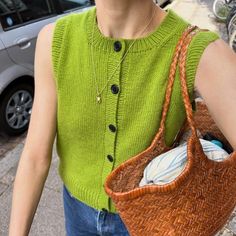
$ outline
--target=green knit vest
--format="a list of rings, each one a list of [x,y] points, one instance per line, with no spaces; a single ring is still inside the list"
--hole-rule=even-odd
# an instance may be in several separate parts
[[[150,145],[158,130],[159,126],[167,81],[171,60],[177,42],[183,31],[189,23],[172,10],[166,10],[168,14],[157,28],[147,36],[137,39],[122,63],[118,66],[122,57],[132,43],[133,39],[117,39],[106,37],[101,33],[95,23],[96,7],[91,8],[82,13],[71,13],[57,20],[53,36],[52,49],[53,66],[57,92],[57,125],[56,148],[59,159],[58,172],[63,182],[73,196],[77,199],[92,207],[100,210],[104,208],[111,212],[117,212],[113,202],[105,192],[103,184],[108,174],[123,162],[146,149]],[[193,39],[188,49],[186,70],[187,78],[187,84],[191,101],[193,101],[194,80],[198,63],[203,51],[209,43],[219,38],[218,33],[211,31],[204,31],[198,33]],[[168,146],[172,144],[177,133],[184,121],[186,116],[180,89],[179,71],[177,71],[167,117],[165,139]],[[95,69],[99,92],[103,89],[102,96],[102,101],[99,105],[96,100],[96,89],[93,68]],[[91,50],[93,50],[94,58],[94,65],[91,58]],[[105,88],[107,80],[113,75]],[[95,28],[93,36],[93,24]]]

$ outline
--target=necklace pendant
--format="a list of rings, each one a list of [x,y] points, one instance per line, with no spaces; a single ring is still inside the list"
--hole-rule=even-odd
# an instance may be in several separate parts
[[[100,103],[101,103],[101,95],[97,95],[96,99],[97,97],[97,102]]]

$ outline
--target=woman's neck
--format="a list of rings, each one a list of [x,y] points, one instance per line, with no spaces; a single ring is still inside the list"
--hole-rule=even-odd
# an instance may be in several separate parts
[[[132,39],[144,36],[151,32],[159,25],[166,15],[167,13],[159,7],[151,0],[96,0],[96,6],[97,18],[98,26],[103,35],[107,37],[118,38]],[[151,22],[150,20],[153,15],[155,11],[155,14]],[[143,31],[147,25],[148,25],[144,33]]]

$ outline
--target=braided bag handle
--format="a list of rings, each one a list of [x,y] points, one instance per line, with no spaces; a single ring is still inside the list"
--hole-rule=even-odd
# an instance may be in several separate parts
[[[165,96],[165,101],[163,107],[161,121],[159,130],[161,130],[161,141],[164,146],[167,147],[164,137],[165,127],[165,123],[170,104],[172,90],[175,78],[176,71],[178,64],[180,69],[181,91],[187,116],[183,126],[181,128],[176,136],[173,144],[170,148],[176,146],[182,135],[184,131],[187,122],[188,122],[194,136],[198,139],[197,136],[196,126],[194,122],[193,115],[192,107],[188,93],[186,82],[186,65],[187,49],[190,44],[193,37],[197,32],[202,31],[208,31],[208,29],[201,29],[195,25],[189,25],[184,31],[181,36],[176,46],[174,54],[172,60],[168,79],[168,83]],[[156,145],[157,146],[159,141],[157,135],[153,140],[151,145],[154,149]]]

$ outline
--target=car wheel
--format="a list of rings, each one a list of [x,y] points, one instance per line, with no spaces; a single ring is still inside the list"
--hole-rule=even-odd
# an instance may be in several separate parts
[[[6,90],[0,102],[0,129],[5,133],[11,136],[18,135],[24,132],[28,129],[32,108],[34,93],[33,87],[29,84],[23,83],[18,83]]]

